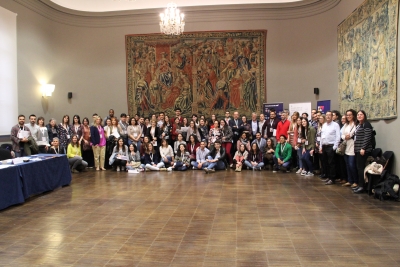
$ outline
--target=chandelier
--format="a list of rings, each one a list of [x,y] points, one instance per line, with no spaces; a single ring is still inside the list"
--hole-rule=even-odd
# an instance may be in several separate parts
[[[184,14],[180,12],[175,3],[168,3],[167,8],[164,12],[160,14],[160,28],[161,32],[167,35],[179,35],[183,33],[185,24],[184,19]]]

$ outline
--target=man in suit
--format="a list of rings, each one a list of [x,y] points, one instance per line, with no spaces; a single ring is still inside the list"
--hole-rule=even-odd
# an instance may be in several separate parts
[[[259,123],[257,119],[257,113],[253,112],[252,115],[252,119],[250,123],[251,129],[252,139],[253,141],[256,137],[256,133],[260,131],[259,127]]]
[[[277,143],[276,135],[276,131],[278,123],[281,120],[276,116],[276,112],[275,110],[271,110],[270,113],[270,119],[264,124],[266,125],[265,129],[263,133],[264,134],[264,138],[269,138],[273,140],[275,147]]]
[[[233,118],[229,120],[229,121],[228,125],[231,127],[233,134],[233,142],[231,154],[233,156],[236,151],[236,144],[240,137],[240,127],[241,121],[239,116],[239,112],[235,111],[233,114]]]

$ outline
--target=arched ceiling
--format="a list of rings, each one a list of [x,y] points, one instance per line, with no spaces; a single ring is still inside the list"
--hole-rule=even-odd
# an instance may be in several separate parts
[[[191,1],[185,0],[154,0],[150,1],[146,0],[49,0],[58,5],[73,10],[91,12],[105,12],[116,11],[135,10],[152,9],[165,8],[169,2],[174,2],[180,7],[194,7],[209,6],[232,5],[255,4],[280,4],[300,2],[310,2],[306,0],[189,0]]]

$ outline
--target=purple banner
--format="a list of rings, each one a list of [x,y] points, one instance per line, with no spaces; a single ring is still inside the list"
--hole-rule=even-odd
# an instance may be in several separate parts
[[[270,112],[271,110],[275,110],[278,118],[280,119],[282,111],[283,111],[283,103],[264,103],[263,106],[263,112],[265,116],[265,118],[267,121],[270,117]]]
[[[324,114],[328,111],[330,110],[331,102],[330,100],[324,100],[320,101],[317,101],[317,111],[319,111],[323,114]]]

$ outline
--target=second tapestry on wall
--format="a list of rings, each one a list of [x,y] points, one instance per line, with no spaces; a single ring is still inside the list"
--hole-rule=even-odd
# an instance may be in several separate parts
[[[365,110],[370,120],[397,118],[397,50],[398,8],[399,0],[366,0],[345,20],[338,27],[338,52],[339,62],[338,66],[339,74],[339,100],[341,112],[344,112],[348,109]]]
[[[188,117],[192,114],[204,115],[209,118],[213,114],[221,116],[227,111],[237,111],[241,114],[248,115],[255,111],[260,111],[266,95],[265,70],[266,31],[237,31],[233,32],[200,32],[186,33],[178,37],[158,34],[142,35],[127,35],[126,38],[128,106],[130,114],[139,114],[144,117],[161,111],[173,116],[175,108],[180,108],[184,116]]]

